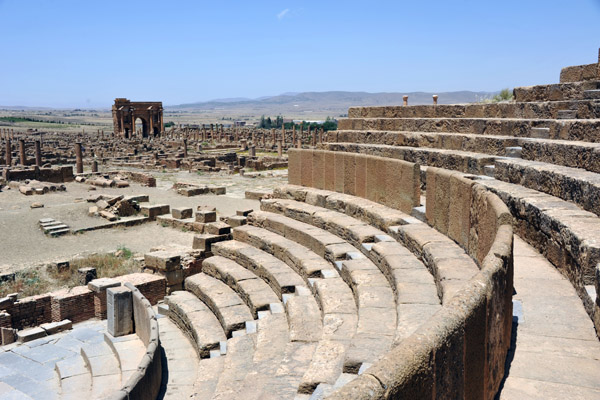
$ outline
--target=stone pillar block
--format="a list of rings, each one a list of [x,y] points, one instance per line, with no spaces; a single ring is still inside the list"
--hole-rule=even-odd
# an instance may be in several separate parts
[[[134,332],[133,315],[133,301],[131,291],[125,287],[116,287],[107,289],[107,320],[107,329],[108,333],[115,337],[127,335]]]

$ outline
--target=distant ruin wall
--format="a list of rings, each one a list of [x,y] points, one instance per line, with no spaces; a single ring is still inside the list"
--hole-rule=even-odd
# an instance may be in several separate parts
[[[21,169],[15,169],[7,168],[2,171],[2,177],[7,181],[11,181],[36,180],[48,182],[59,183],[70,182],[74,180],[73,167],[71,166],[63,166],[65,167],[42,168],[36,167]]]

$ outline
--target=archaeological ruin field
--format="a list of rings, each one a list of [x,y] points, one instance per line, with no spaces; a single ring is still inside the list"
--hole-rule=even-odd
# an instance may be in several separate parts
[[[396,106],[355,106],[337,120],[337,130],[293,120],[269,130],[240,123],[241,113],[219,123],[196,114],[169,114],[158,100],[116,98],[110,111],[21,111],[1,110],[0,136],[0,398],[13,399],[502,399],[600,399],[600,54],[590,54],[590,64],[565,67],[556,73],[556,83],[515,88],[506,99],[449,105],[436,95],[428,105],[412,105],[410,95]]]

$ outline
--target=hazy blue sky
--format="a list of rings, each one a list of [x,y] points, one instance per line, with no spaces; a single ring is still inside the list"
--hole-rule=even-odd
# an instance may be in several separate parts
[[[490,91],[508,87],[558,82],[560,67],[595,62],[600,44],[600,0],[404,1],[296,1],[226,0],[198,1],[0,0],[0,105],[14,105],[68,107],[109,107],[116,96],[137,100],[159,100],[168,105],[230,97],[257,97],[288,92],[342,90],[350,91],[389,92],[473,90]]]

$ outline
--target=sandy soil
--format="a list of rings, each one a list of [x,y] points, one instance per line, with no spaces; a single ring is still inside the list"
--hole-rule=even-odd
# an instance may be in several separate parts
[[[132,182],[129,188],[120,189],[112,188],[99,188],[91,192],[88,185],[74,182],[66,184],[67,191],[50,193],[39,196],[26,196],[15,190],[4,189],[0,194],[0,272],[18,269],[76,257],[84,254],[115,251],[119,246],[124,246],[137,253],[144,253],[153,247],[174,244],[192,247],[193,233],[163,227],[155,221],[136,226],[100,230],[54,238],[44,235],[37,225],[40,218],[52,218],[59,220],[73,228],[78,228],[95,225],[105,222],[101,217],[88,217],[88,207],[94,204],[85,201],[90,195],[99,193],[132,195],[137,194],[148,194],[152,204],[168,204],[172,207],[194,207],[201,205],[215,206],[220,216],[234,215],[236,210],[249,208],[258,209],[260,202],[244,199],[245,190],[270,189],[287,181],[286,171],[274,171],[275,176],[267,176],[252,178],[222,174],[202,174],[183,172],[153,173],[157,180],[157,188],[143,187]],[[189,197],[183,197],[171,189],[173,183],[179,181],[212,185],[227,186],[227,194],[222,196],[208,195]],[[45,208],[31,209],[30,205],[35,202],[43,203]]]

